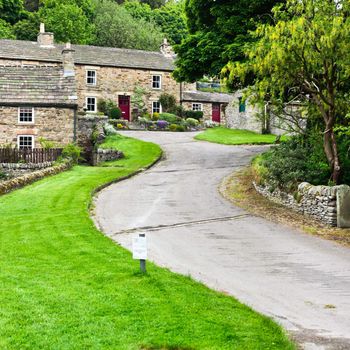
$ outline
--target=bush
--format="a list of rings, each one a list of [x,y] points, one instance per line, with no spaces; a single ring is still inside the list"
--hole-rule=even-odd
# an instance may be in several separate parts
[[[184,125],[177,125],[176,127],[176,131],[179,132],[184,132],[186,129]]]
[[[170,94],[164,93],[160,95],[159,100],[160,103],[165,113],[166,112],[172,112],[176,106],[176,97]]]
[[[0,182],[2,180],[6,180],[7,179],[7,175],[5,174],[6,173],[1,170],[0,171]]]
[[[198,121],[203,118],[203,111],[197,111],[187,110],[189,111],[185,111],[185,116],[188,120],[188,118],[192,118],[198,120]]]
[[[186,121],[187,125],[191,127],[197,127],[199,125],[199,121],[197,119],[191,118],[187,118]]]
[[[171,124],[176,124],[181,122],[182,120],[183,119],[173,114],[167,113],[162,113],[158,115],[161,120],[164,120]]]
[[[176,131],[178,125],[176,124],[172,124],[169,126],[169,130],[172,131]]]
[[[176,105],[175,107],[168,111],[171,113],[177,115],[177,116],[182,118],[185,117],[185,110],[183,106],[181,105]]]
[[[46,150],[55,148],[56,147],[56,143],[54,141],[50,141],[42,137],[40,137],[39,140],[39,142],[42,148]]]
[[[156,123],[158,129],[162,129],[163,130],[167,128],[169,123],[167,121],[163,120],[158,120]]]
[[[160,114],[156,112],[152,114],[154,115],[151,116],[151,118],[153,121],[157,121],[159,118]]]
[[[112,119],[121,119],[122,115],[122,112],[120,108],[118,107],[113,107],[113,109],[112,107],[108,116]]]
[[[285,142],[283,142],[278,146],[272,148],[255,161],[254,169],[258,172],[257,175],[260,183],[267,183],[273,186],[278,187],[289,192],[295,191],[299,183],[305,181],[315,185],[327,185],[330,178],[330,169],[323,151],[322,142],[322,134],[314,133],[305,139],[300,136],[296,136]]]
[[[106,136],[114,135],[117,134],[117,130],[113,127],[114,126],[108,123],[107,122],[104,126],[104,131]]]
[[[82,159],[81,156],[82,149],[78,146],[72,143],[70,143],[65,146],[62,152],[62,158],[71,160],[75,163],[77,163]]]

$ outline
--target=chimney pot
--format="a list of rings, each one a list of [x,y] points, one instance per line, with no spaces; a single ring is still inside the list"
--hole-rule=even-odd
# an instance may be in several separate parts
[[[42,23],[40,25],[40,31],[37,38],[37,42],[41,48],[50,48],[54,47],[54,37],[53,33],[45,32],[45,25],[46,24]]]

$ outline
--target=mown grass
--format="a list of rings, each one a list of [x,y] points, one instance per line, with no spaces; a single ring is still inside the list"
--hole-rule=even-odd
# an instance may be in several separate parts
[[[255,349],[294,349],[279,326],[269,319],[254,312],[232,298],[213,291],[187,277],[180,276],[148,263],[148,275],[139,274],[138,262],[132,260],[130,253],[117,245],[98,231],[94,226],[88,213],[92,190],[103,184],[127,175],[152,163],[160,155],[161,149],[155,145],[119,136],[109,137],[106,143],[125,152],[126,158],[118,163],[118,167],[92,167],[76,166],[72,170],[40,181],[25,188],[0,197],[0,301],[0,349],[116,349],[120,350],[143,349]]]
[[[222,127],[217,127],[208,129],[194,137],[195,139],[205,141],[222,144],[229,145],[236,145],[249,144],[253,145],[262,144],[273,144],[276,140],[276,135],[267,134],[263,135],[262,134],[258,134],[252,131],[246,130],[230,129]],[[285,136],[280,139],[285,139]]]

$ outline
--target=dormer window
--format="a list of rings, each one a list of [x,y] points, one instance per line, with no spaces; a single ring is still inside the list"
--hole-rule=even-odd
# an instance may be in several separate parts
[[[95,86],[96,84],[96,71],[94,70],[87,70],[86,73],[86,84],[89,85]]]
[[[28,107],[22,107],[18,108],[18,123],[23,123],[25,124],[34,123],[34,108]]]
[[[153,75],[152,78],[152,88],[155,89],[159,89],[157,90],[161,89],[161,75]]]

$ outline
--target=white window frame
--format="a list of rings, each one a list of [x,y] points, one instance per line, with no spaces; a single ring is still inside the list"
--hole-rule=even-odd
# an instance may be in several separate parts
[[[31,140],[32,144],[30,149],[34,149],[35,147],[35,137],[32,135],[17,135],[17,145],[18,149],[22,149],[24,148],[20,148],[20,138],[23,137],[27,137],[31,138],[32,142]]]
[[[91,86],[96,86],[97,84],[97,71],[93,69],[87,69],[86,72],[86,85]],[[90,72],[94,72],[94,81],[93,83],[89,83],[88,80],[88,78],[92,78],[88,76],[89,71]]]
[[[162,88],[162,75],[158,74],[153,74],[152,77],[152,89],[157,90],[161,90]],[[156,77],[159,77],[159,81],[154,81],[155,76]],[[155,83],[159,83],[159,87],[155,87],[154,85]]]
[[[158,101],[152,101],[152,115],[155,113],[162,113],[162,107],[160,102]],[[159,103],[159,112],[155,111],[154,110],[154,105],[155,103]]]
[[[203,104],[201,103],[192,103],[192,111],[203,111]],[[196,106],[198,107],[195,107]]]
[[[18,107],[18,124],[34,124],[35,112],[34,108],[32,107]],[[31,110],[32,112],[32,121],[22,121],[20,120],[21,110],[23,110],[24,109]]]
[[[97,111],[97,98],[94,96],[87,96],[85,100],[86,112],[89,113],[96,113]],[[95,101],[94,106],[94,110],[92,111],[93,110],[88,110],[88,99],[94,99]]]

